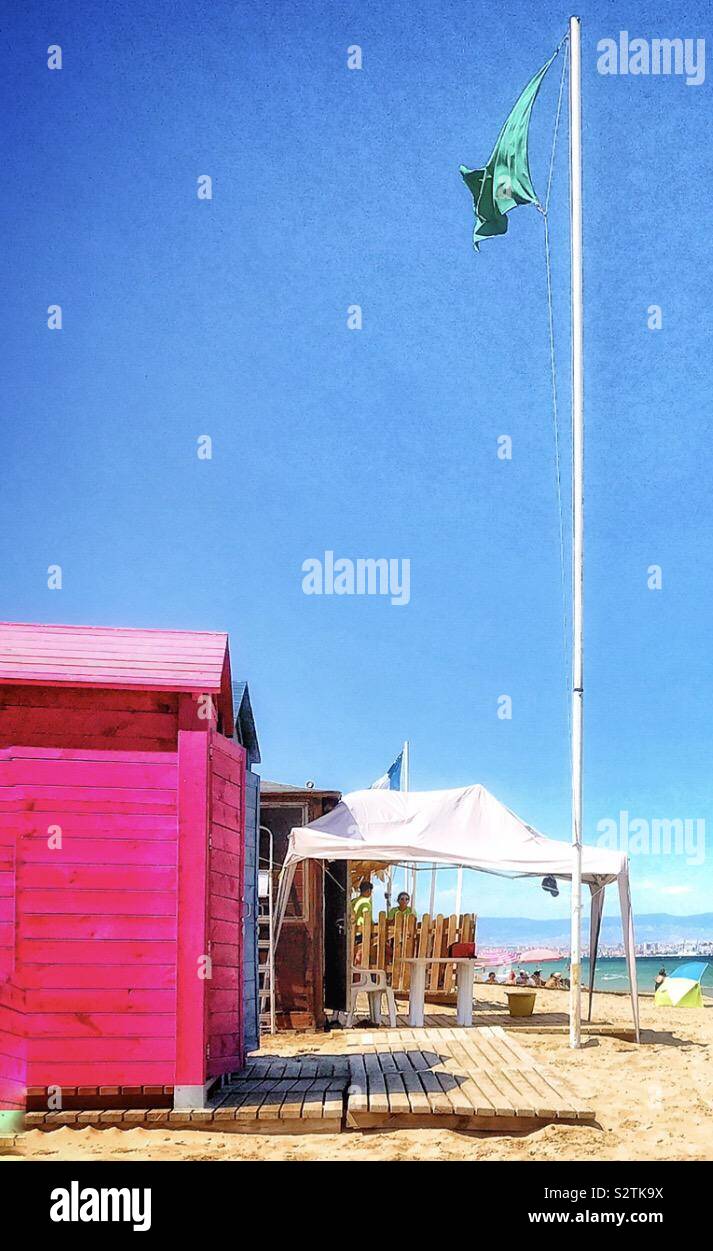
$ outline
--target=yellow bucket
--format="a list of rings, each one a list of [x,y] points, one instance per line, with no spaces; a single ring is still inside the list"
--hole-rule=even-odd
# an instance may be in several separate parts
[[[534,1008],[536,997],[536,991],[521,990],[507,991],[508,1006],[510,1015],[514,1017],[522,1017],[532,1015]]]

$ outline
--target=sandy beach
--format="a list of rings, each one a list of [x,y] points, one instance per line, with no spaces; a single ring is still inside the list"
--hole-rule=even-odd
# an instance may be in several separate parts
[[[342,1132],[334,1135],[265,1135],[218,1133],[198,1130],[62,1128],[49,1132],[34,1129],[19,1137],[13,1149],[2,1155],[3,1163],[25,1159],[206,1160],[405,1160],[520,1159],[549,1160],[713,1160],[713,1006],[694,1010],[655,1009],[651,997],[640,998],[642,1044],[603,1034],[588,1038],[580,1052],[571,1051],[565,1033],[518,1032],[519,1041],[540,1060],[551,1065],[578,1093],[592,1101],[599,1117],[596,1125],[553,1124],[523,1135],[470,1133],[441,1129]],[[593,1020],[628,1029],[631,1025],[629,1001],[625,996],[596,995]],[[311,1049],[324,1040],[324,1034],[283,1034],[266,1039],[263,1050],[285,1055]],[[563,1012],[567,1001],[561,992],[538,991],[538,1010]],[[503,992],[498,988],[487,987],[490,1000],[502,1002]]]

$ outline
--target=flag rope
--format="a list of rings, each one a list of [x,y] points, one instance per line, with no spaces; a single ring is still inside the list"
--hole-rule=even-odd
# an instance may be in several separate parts
[[[564,665],[563,670],[565,697],[570,740],[572,729],[567,660],[568,618],[562,491],[559,419],[553,308],[551,253],[548,214],[549,207],[567,64],[566,54],[563,61],[550,158],[545,203],[537,206],[543,218],[547,287],[548,321],[553,428],[555,455],[555,472],[558,510],[562,612],[562,638]],[[567,34],[559,45],[558,52],[568,41]]]
[[[567,54],[564,55],[559,90],[552,145],[544,210],[545,216],[548,210],[552,183],[555,153],[561,113],[565,78],[567,65]],[[568,43],[568,35],[565,35],[557,50],[559,52],[562,47]]]

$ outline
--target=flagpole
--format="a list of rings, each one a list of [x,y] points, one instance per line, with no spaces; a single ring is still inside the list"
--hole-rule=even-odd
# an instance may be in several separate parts
[[[569,23],[569,118],[571,266],[572,370],[572,502],[573,512],[572,557],[573,594],[572,611],[572,649],[571,806],[572,835],[570,1019],[569,1041],[572,1048],[581,1046],[582,825],[583,707],[583,559],[584,505],[583,490],[584,458],[583,332],[582,164],[581,125],[581,25],[579,17],[571,17]]]
[[[402,755],[401,786],[402,792],[408,792],[409,788],[410,750],[410,745],[408,740],[403,742]],[[405,886],[411,897],[410,901],[410,905],[415,911],[416,895],[416,884],[417,880],[416,867],[412,865],[411,872],[411,883],[408,882],[408,873],[405,871]]]

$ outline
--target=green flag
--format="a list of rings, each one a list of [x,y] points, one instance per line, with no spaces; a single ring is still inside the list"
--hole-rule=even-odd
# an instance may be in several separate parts
[[[524,89],[504,124],[488,162],[485,168],[472,170],[460,165],[460,172],[473,197],[476,220],[473,236],[474,247],[478,252],[480,242],[485,238],[506,233],[508,223],[505,214],[518,205],[539,202],[533,187],[529,168],[528,149],[529,128],[532,109],[545,74],[557,54],[557,50]]]

